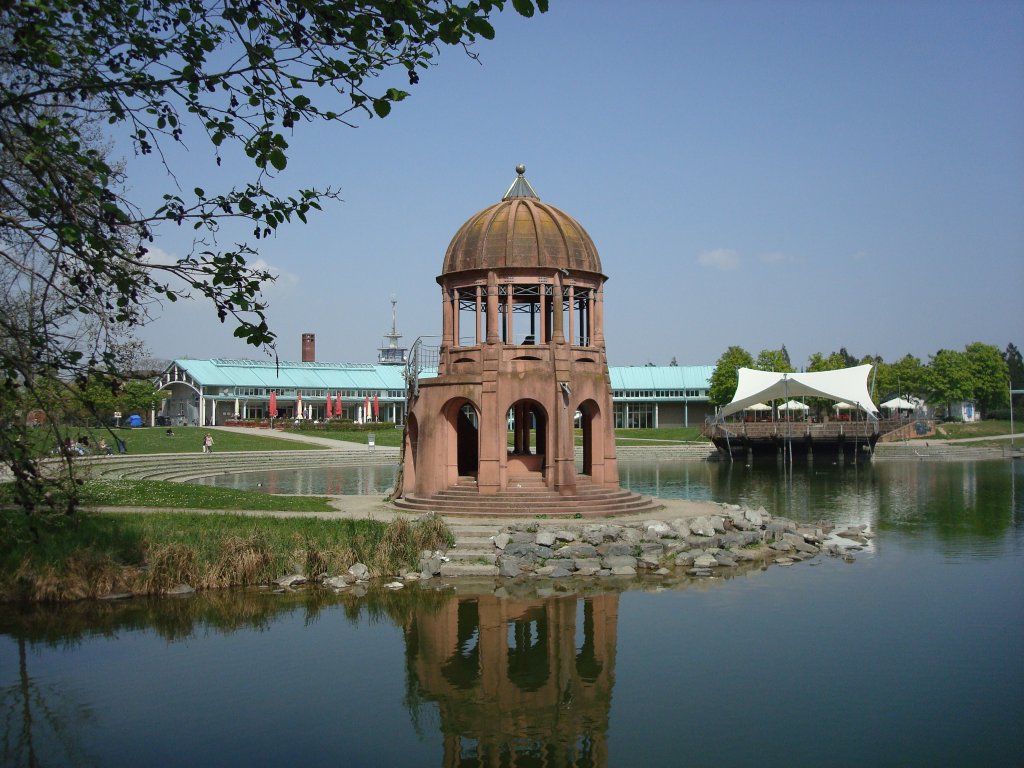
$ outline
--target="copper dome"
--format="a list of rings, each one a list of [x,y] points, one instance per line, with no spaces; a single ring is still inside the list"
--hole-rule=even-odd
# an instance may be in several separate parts
[[[451,241],[444,260],[442,275],[464,271],[512,268],[548,268],[601,274],[602,268],[596,247],[586,230],[574,219],[559,209],[541,202],[523,175],[525,169],[521,165],[517,169],[519,174],[502,201],[479,212],[465,222]]]

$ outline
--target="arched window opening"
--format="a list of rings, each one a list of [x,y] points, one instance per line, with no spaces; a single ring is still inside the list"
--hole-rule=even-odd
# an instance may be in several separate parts
[[[456,451],[455,460],[458,476],[474,476],[478,473],[479,461],[479,422],[478,415],[474,407],[468,401],[462,401],[461,405],[456,405],[454,413],[449,411],[452,426],[454,430],[455,449]]]
[[[543,456],[546,452],[546,438],[547,418],[542,408],[536,402],[523,400],[513,404],[506,413],[506,420],[510,434],[509,439],[509,453],[519,456],[539,455]]]

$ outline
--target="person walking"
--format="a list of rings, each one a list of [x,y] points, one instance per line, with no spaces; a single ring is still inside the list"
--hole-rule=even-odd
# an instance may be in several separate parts
[[[210,433],[206,433],[206,434],[203,440],[203,453],[213,453],[213,439]]]

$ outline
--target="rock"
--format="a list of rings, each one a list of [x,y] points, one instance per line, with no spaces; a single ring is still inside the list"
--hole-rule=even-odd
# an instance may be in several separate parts
[[[748,520],[745,515],[737,515],[731,518],[733,526],[739,530],[744,531],[752,530],[760,526],[755,524],[752,521]]]
[[[712,537],[716,532],[713,523],[705,516],[700,516],[690,521],[689,528],[691,533],[697,536],[706,537]]]
[[[667,568],[661,567],[654,571],[654,575],[660,576],[664,576],[671,575],[671,571]]]
[[[715,533],[726,533],[725,519],[723,516],[713,515],[708,519]]]
[[[636,568],[626,565],[620,565],[622,566],[617,566],[610,569],[610,574],[614,576],[636,576]]]
[[[492,538],[494,542],[496,548],[500,550],[504,550],[511,540],[511,536],[506,533],[502,533]]]
[[[520,562],[514,558],[506,556],[501,558],[499,565],[499,574],[500,576],[513,578],[519,575],[522,571]]]
[[[284,576],[277,579],[272,582],[276,585],[284,587],[294,587],[306,583],[307,579],[304,575],[296,573]]]
[[[430,557],[421,559],[419,564],[421,573],[427,578],[429,578],[439,573],[442,563],[440,556],[435,555]]]
[[[192,594],[195,592],[194,588],[187,584],[183,583],[180,583],[167,590],[165,594],[169,596],[176,596]]]
[[[369,568],[364,564],[360,563],[356,563],[348,569],[348,572],[358,580],[363,581],[369,579]]]
[[[686,543],[693,547],[703,549],[701,550],[711,547],[716,547],[720,545],[721,541],[720,537],[717,535],[707,537],[703,536],[691,535],[684,538]]]
[[[585,570],[591,574],[601,569],[602,564],[599,558],[578,558],[573,561],[573,565],[576,571],[582,574]]]
[[[384,585],[384,588],[391,590],[398,590],[404,588],[404,583],[397,581],[393,581]]]
[[[591,544],[580,542],[575,542],[559,550],[559,554],[565,554],[575,559],[584,558],[594,558],[598,557],[598,551],[596,547]]]
[[[743,513],[743,517],[754,527],[759,527],[764,524],[764,508],[762,507],[758,510],[745,510]]]
[[[789,552],[794,550],[794,546],[790,543],[783,540],[773,542],[768,546],[773,550],[781,552]]]
[[[852,528],[845,530],[836,532],[835,535],[858,543],[864,544],[868,542],[859,529]]]
[[[632,545],[638,544],[642,538],[641,532],[635,528],[627,527],[621,527],[619,534],[619,539],[623,542]]]
[[[663,538],[676,538],[679,534],[672,526],[662,521],[655,521],[644,522],[644,527],[645,537],[654,539]]]
[[[551,566],[564,569],[570,571],[574,569],[574,560],[567,558],[553,558],[546,561],[544,565],[547,566]]]
[[[715,557],[710,554],[704,553],[694,559],[694,566],[698,569],[703,569],[717,567],[718,563]]]
[[[556,541],[571,542],[577,540],[577,537],[573,532],[566,530],[560,530],[555,532],[555,537]]]
[[[709,577],[713,575],[713,570],[706,568],[699,568],[695,567],[688,570],[687,572],[689,575],[703,577]]]
[[[774,559],[775,564],[783,566],[789,566],[794,564],[794,560],[788,557],[783,557],[781,556]]]
[[[757,559],[756,555],[750,550],[734,548],[729,550],[729,555],[737,561],[750,562]]]
[[[676,555],[674,562],[677,567],[691,567],[694,563],[694,556],[687,552],[683,552]]]
[[[730,557],[722,553],[717,553],[714,558],[719,566],[724,567],[737,567],[737,562]]]
[[[323,580],[322,584],[326,587],[334,589],[343,589],[348,587],[349,583],[341,576],[333,576]]]
[[[607,557],[618,556],[631,556],[634,551],[634,546],[625,542],[613,541],[601,545],[597,547],[597,552],[603,556]]]
[[[547,529],[540,529],[535,536],[535,542],[538,546],[550,548],[555,543],[556,539],[555,533]]]
[[[624,555],[620,555],[614,556],[610,555],[604,557],[602,561],[602,565],[613,570],[618,567],[626,567],[635,568],[637,561],[635,557]]]

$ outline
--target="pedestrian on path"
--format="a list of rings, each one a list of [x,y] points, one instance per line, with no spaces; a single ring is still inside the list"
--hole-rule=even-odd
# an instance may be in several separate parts
[[[203,453],[213,453],[213,439],[210,433],[206,433],[203,440],[202,449]]]

